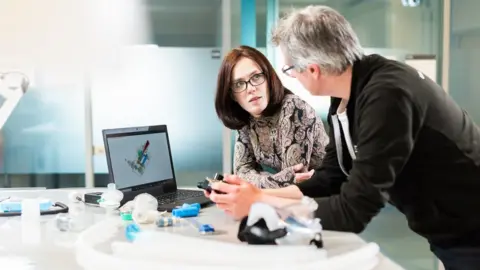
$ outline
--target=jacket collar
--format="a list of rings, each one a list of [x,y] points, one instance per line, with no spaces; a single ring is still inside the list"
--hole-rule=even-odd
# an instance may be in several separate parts
[[[360,59],[355,61],[353,65],[352,72],[352,76],[350,98],[347,107],[347,111],[353,111],[355,107],[356,100],[370,80],[375,71],[384,63],[385,58],[381,56],[376,54],[367,55]],[[329,111],[330,115],[335,115],[338,107],[341,101],[341,98],[331,97],[331,104]]]

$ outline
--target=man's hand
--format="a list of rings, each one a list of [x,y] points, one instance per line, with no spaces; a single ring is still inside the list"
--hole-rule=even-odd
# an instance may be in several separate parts
[[[212,190],[227,193],[225,194],[219,194],[213,191],[208,195],[210,199],[217,204],[217,207],[223,210],[228,214],[232,216],[236,219],[240,219],[248,215],[252,204],[259,201],[262,194],[261,190],[253,185],[243,180],[239,177],[234,175],[229,175],[224,177],[224,182],[212,183]]]
[[[307,172],[305,166],[302,164],[298,164],[292,167],[295,173],[295,182],[298,183],[302,182],[309,179],[313,176],[314,172],[314,170],[313,169]]]

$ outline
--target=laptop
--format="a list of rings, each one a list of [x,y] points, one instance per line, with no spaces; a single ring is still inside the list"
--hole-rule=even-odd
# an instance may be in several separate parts
[[[124,197],[121,203],[122,205],[128,201],[132,200],[139,194],[144,193],[148,193],[157,198],[159,206],[158,211],[171,211],[175,208],[181,206],[185,203],[189,204],[198,203],[202,206],[206,206],[212,202],[204,196],[203,191],[199,190],[178,189],[177,184],[171,151],[167,127],[166,125],[157,125],[155,126],[134,127],[102,130],[110,181],[116,184],[117,189],[123,192]]]

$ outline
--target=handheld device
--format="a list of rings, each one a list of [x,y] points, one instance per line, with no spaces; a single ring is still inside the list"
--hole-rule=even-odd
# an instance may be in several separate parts
[[[221,192],[217,190],[213,190],[211,186],[211,184],[216,182],[223,181],[224,177],[222,174],[216,173],[213,179],[208,177],[206,177],[206,179],[197,183],[197,187],[201,189],[203,189],[210,193],[213,191],[214,191],[219,194],[226,194],[223,192]]]

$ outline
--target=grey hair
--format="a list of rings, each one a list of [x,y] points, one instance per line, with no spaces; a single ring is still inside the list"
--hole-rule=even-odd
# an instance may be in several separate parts
[[[290,59],[297,70],[302,71],[310,64],[317,64],[323,72],[333,75],[338,75],[342,73],[358,59],[362,58],[364,53],[357,36],[350,24],[342,15],[330,7],[317,5],[318,6],[309,6],[300,10],[295,10],[280,19],[272,34],[272,41],[275,46],[280,46]]]

